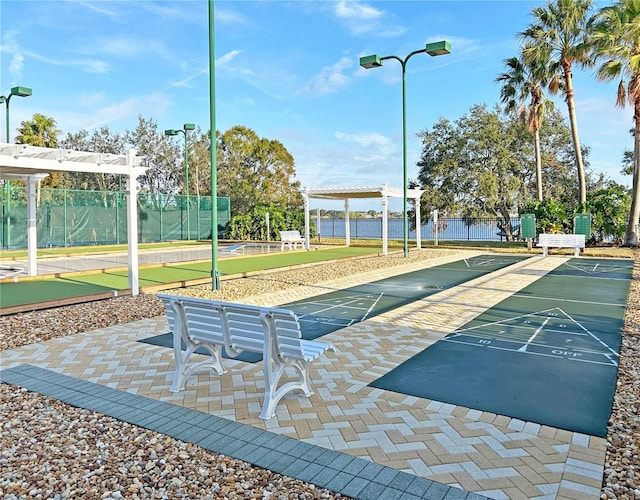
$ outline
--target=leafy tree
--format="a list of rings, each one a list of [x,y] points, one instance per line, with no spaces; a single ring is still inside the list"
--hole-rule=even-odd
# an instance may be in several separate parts
[[[589,66],[592,62],[590,55],[589,25],[591,21],[591,0],[549,0],[546,6],[533,8],[532,14],[535,20],[520,36],[528,44],[524,54],[528,63],[536,65],[550,60],[556,76],[550,80],[548,87],[552,94],[562,90],[567,106],[574,147],[579,189],[579,203],[584,204],[586,200],[586,184],[585,169],[582,157],[575,107],[575,96],[572,77],[572,68],[574,64]]]
[[[524,205],[522,209],[522,213],[534,213],[536,221],[536,233],[567,233],[572,231],[571,222],[569,219],[565,205],[559,203],[552,199],[546,199],[541,201],[532,201]]]
[[[166,205],[171,199],[160,194],[177,194],[181,185],[182,173],[180,166],[180,159],[183,153],[181,148],[173,141],[167,140],[163,133],[159,133],[157,123],[152,119],[146,119],[139,115],[137,127],[133,130],[125,133],[127,143],[132,145],[143,157],[142,165],[149,167],[145,175],[139,178],[142,189],[154,195],[149,198],[150,203],[157,209]]]
[[[217,137],[218,195],[229,196],[233,205],[233,212],[239,215],[250,213],[255,205],[262,203],[274,203],[289,209],[302,208],[302,199],[299,182],[294,180],[295,170],[293,157],[279,141],[261,138],[252,130],[243,126],[235,126]]]
[[[201,130],[198,126],[194,131],[189,133],[189,150],[190,192],[195,194],[197,197],[202,196],[211,196],[211,185],[210,134]]]
[[[279,231],[283,230],[296,229],[303,233],[304,229],[304,213],[300,211],[295,211],[287,210],[283,207],[273,203],[269,204],[260,203],[254,206],[251,213],[242,215],[236,215],[231,218],[225,229],[224,237],[228,239],[239,240],[256,240],[263,241],[270,240],[275,241],[279,239]],[[269,233],[267,236],[266,213],[269,213]],[[314,232],[314,225],[311,220],[310,235],[313,236]]]
[[[542,159],[540,145],[540,130],[546,108],[552,108],[553,104],[544,96],[543,88],[547,86],[551,77],[549,67],[549,63],[541,58],[533,62],[528,62],[521,53],[521,57],[513,57],[505,60],[506,71],[497,77],[497,82],[502,83],[501,94],[501,99],[508,113],[517,113],[522,121],[533,134],[534,139],[536,174],[536,185],[537,199],[542,200],[543,194],[542,171]],[[523,49],[524,54],[527,49],[526,45]]]
[[[586,209],[587,212],[592,214],[592,232],[595,242],[602,242],[609,238],[613,238],[613,242],[618,243],[622,242],[625,235],[627,224],[627,218],[631,201],[631,197],[629,192],[626,187],[611,181],[606,186],[593,192],[589,193]]]
[[[102,126],[91,135],[84,129],[74,133],[68,133],[59,143],[60,147],[82,151],[119,155],[124,154],[127,148],[126,138],[123,134],[112,133],[108,126]],[[66,187],[74,189],[110,191],[119,191],[123,188],[122,181],[118,175],[103,173],[90,173],[77,172],[73,173],[65,173],[67,178]]]
[[[489,112],[485,105],[473,105],[468,114],[454,122],[441,118],[431,131],[425,131],[419,134],[423,143],[423,152],[418,165],[420,169],[418,179],[426,194],[422,198],[422,213],[430,213],[437,208],[442,215],[457,214],[468,219],[487,216],[500,217],[507,231],[507,237],[511,238],[508,225],[513,212],[517,209],[522,181],[520,156],[518,152],[522,144],[516,125],[506,123],[498,112]]]
[[[52,118],[35,112],[31,120],[26,120],[21,122],[20,126],[17,130],[16,143],[21,144],[28,144],[33,146],[53,148],[57,147],[60,130],[56,128],[57,122]],[[54,172],[48,176],[42,181],[41,185],[51,187],[60,187],[64,185],[64,176],[62,172]]]
[[[624,175],[632,175],[634,168],[633,155],[633,151],[629,150],[625,150],[623,154],[622,165],[622,169],[621,167],[620,173]]]
[[[597,15],[593,26],[594,53],[600,64],[597,71],[598,78],[606,82],[619,78],[616,106],[624,107],[627,103],[633,106],[634,134],[632,197],[624,245],[629,246],[637,246],[639,242],[638,225],[640,218],[640,0],[619,0],[615,5],[601,9]]]
[[[53,118],[37,113],[30,120],[26,120],[21,122],[16,139],[16,143],[44,147],[53,148],[57,147],[58,139],[60,132],[56,127],[56,122]]]

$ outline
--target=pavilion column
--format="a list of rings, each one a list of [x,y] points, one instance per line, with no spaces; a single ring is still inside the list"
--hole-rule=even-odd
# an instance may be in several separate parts
[[[421,249],[421,221],[420,200],[420,196],[415,197],[415,212],[416,234],[416,243],[417,249]]]
[[[138,251],[138,225],[137,202],[137,182],[136,177],[132,172],[134,163],[133,162],[135,155],[135,150],[127,150],[126,155],[130,173],[127,175],[126,182],[127,216],[128,265],[129,286],[131,293],[135,296],[139,294],[139,273],[138,264],[139,260]]]
[[[350,226],[349,205],[349,201],[348,197],[345,201],[345,234],[346,246],[350,246]]]
[[[308,192],[308,188],[306,186],[303,193],[304,205],[305,235],[305,247],[308,251],[310,247],[310,208]],[[318,229],[319,232],[319,226]]]
[[[36,214],[37,208],[37,183],[45,176],[33,175],[29,175],[27,181],[27,235],[28,265],[27,274],[30,276],[37,276],[37,218]]]
[[[383,255],[388,255],[388,203],[387,188],[387,184],[382,185],[382,243]]]

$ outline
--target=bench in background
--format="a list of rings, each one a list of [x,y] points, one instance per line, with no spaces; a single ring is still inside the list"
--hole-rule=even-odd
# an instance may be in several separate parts
[[[538,242],[536,246],[543,248],[543,256],[548,256],[548,248],[552,247],[555,248],[573,248],[575,257],[579,257],[579,250],[585,248],[585,234],[555,234],[543,233],[538,235]]]
[[[334,350],[333,346],[327,343],[302,339],[299,322],[294,312],[290,310],[221,302],[188,297],[158,294],[164,303],[173,336],[173,346],[176,369],[171,390],[176,393],[183,389],[189,376],[195,373],[212,370],[218,374],[225,372],[222,355],[223,346],[228,356],[235,357],[244,351],[262,353],[265,388],[264,401],[260,417],[265,420],[272,417],[280,399],[290,392],[300,390],[307,396],[313,394],[309,378],[309,364],[327,350]],[[205,348],[211,355],[207,359],[192,363],[191,357],[199,346]],[[296,375],[280,384],[289,367]],[[183,351],[183,341],[186,347]]]
[[[300,235],[299,231],[296,230],[292,231],[280,231],[281,246],[281,250],[285,250],[285,244],[290,249],[296,249],[297,244],[300,244],[300,248],[303,248],[305,241],[305,239]]]

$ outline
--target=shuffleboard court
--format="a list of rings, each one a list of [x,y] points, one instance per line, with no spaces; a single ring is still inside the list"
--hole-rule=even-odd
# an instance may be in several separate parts
[[[371,384],[375,387],[458,405],[591,435],[605,436],[614,393],[624,316],[633,262],[611,259],[572,259],[550,273],[492,308]]]
[[[299,318],[302,334],[305,339],[314,339],[439,292],[522,261],[529,257],[518,255],[481,255],[446,264],[404,274],[341,290],[336,290],[307,299],[285,304],[280,307],[293,310]],[[168,347],[172,347],[172,333],[143,339],[142,342]],[[256,362],[262,359],[261,355],[253,353],[242,353],[237,359],[249,362]]]

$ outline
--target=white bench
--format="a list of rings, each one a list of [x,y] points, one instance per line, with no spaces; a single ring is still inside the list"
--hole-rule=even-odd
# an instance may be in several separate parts
[[[301,237],[300,232],[296,230],[291,231],[280,231],[281,246],[281,250],[285,250],[285,245],[287,245],[289,249],[296,249],[297,244],[300,244],[301,249],[303,247],[305,242],[305,238]]]
[[[312,394],[309,378],[309,363],[328,350],[335,350],[332,344],[302,339],[299,322],[294,312],[289,310],[214,301],[204,299],[158,294],[164,303],[173,337],[173,345],[176,368],[171,391],[178,392],[184,389],[189,376],[198,372],[213,370],[219,375],[225,372],[222,356],[223,346],[228,356],[235,357],[244,351],[262,353],[265,385],[264,401],[260,418],[266,420],[274,416],[276,407],[281,398],[290,392],[300,389],[307,397]],[[192,355],[200,347],[204,348],[212,355],[201,361],[190,363]],[[295,371],[296,378],[289,377],[280,387],[280,381],[288,367]],[[183,341],[187,350],[182,349]]]
[[[548,248],[552,247],[555,248],[573,248],[575,257],[579,257],[579,250],[585,248],[585,234],[555,234],[543,233],[538,235],[538,242],[536,246],[543,248],[543,256],[548,256]]]

